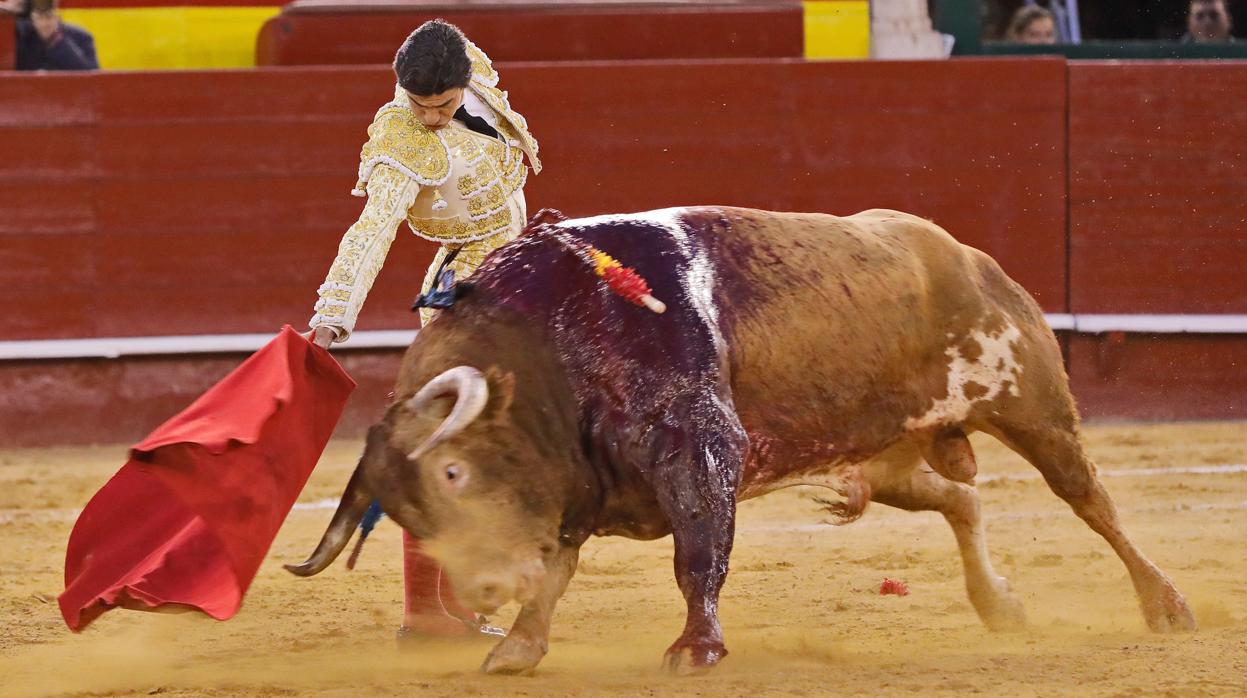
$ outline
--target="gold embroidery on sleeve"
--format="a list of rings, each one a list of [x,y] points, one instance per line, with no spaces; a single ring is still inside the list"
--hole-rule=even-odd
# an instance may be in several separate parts
[[[387,166],[379,166],[372,173],[367,185],[368,201],[357,222],[348,229],[339,246],[338,253],[319,292],[320,297],[309,325],[313,327],[324,325],[338,328],[343,339],[352,331],[361,308],[385,260],[399,224],[406,217],[420,186],[405,174]]]

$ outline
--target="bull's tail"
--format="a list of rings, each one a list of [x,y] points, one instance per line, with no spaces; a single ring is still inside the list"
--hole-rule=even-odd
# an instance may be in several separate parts
[[[871,489],[870,484],[865,478],[859,465],[850,465],[845,468],[842,475],[842,484],[835,489],[845,500],[836,501],[819,498],[815,498],[815,502],[823,506],[826,511],[834,517],[830,522],[834,525],[842,525],[850,523],[861,517],[871,500]]]

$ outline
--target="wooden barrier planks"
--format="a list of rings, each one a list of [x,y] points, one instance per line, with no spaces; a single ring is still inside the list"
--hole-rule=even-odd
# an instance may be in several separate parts
[[[1134,62],[1074,62],[1069,65],[1070,159],[1070,307],[1074,313],[1247,313],[1247,219],[1243,213],[1247,192],[1247,147],[1239,136],[1247,127],[1247,110],[1238,108],[1247,98],[1247,63],[1236,61]],[[1072,337],[1067,358],[1072,386],[1085,415],[1127,419],[1243,418],[1247,413],[1247,342],[1242,335],[1163,335],[1112,333]]]
[[[1068,357],[1070,380],[1083,415],[1101,418],[1147,420],[1247,419],[1247,340],[1242,335],[1194,334],[1110,334],[1100,335],[1075,335],[1070,338]]]
[[[16,48],[15,21],[14,16],[6,12],[0,12],[0,71],[9,71],[15,69],[16,61]]]
[[[296,0],[264,25],[257,40],[256,65],[336,65],[389,64],[406,36],[423,22],[440,17],[457,25],[496,62],[721,58],[754,58],[799,57],[803,56],[803,9],[797,0],[662,2],[469,2],[452,7],[431,3],[335,0],[331,2]]]
[[[175,356],[74,360],[0,362],[0,416],[0,442],[10,448],[69,444],[132,443],[192,403],[196,398],[240,364],[242,357],[231,355],[200,355],[190,359]],[[339,351],[334,355],[358,384],[337,427],[337,434],[356,436],[383,416],[403,352],[388,350],[363,352]]]
[[[1070,63],[1070,259],[1073,312],[1087,313],[1247,313],[1247,286],[1241,270],[1247,265],[1247,221],[1242,203],[1247,199],[1247,145],[1240,136],[1247,130],[1247,61],[1200,61],[1166,62],[1138,61],[1127,64],[1107,62]]]
[[[908,63],[806,63],[799,61],[714,61],[499,65],[504,85],[533,125],[547,170],[527,186],[530,211],[548,205],[576,215],[704,202],[844,213],[875,206],[895,207],[930,217],[962,240],[994,255],[1052,313],[1246,313],[1247,281],[1237,272],[1244,260],[1242,148],[1235,136],[1245,117],[1235,110],[1244,67],[1234,64],[1065,64],[1059,60],[1022,59]],[[9,291],[8,339],[258,332],[305,322],[339,238],[363,203],[348,195],[368,120],[392,91],[392,75],[382,66],[159,74],[5,76],[0,86],[0,281]],[[1072,384],[1085,415],[1127,418],[1221,418],[1241,415],[1247,389],[1237,378],[1246,359],[1242,336],[1070,336],[1067,355]],[[108,361],[18,362],[1,366],[4,385],[46,386],[50,376],[98,407],[107,395],[132,421],[85,424],[75,441],[135,438],[184,405],[239,359],[130,359],[124,372]],[[412,327],[408,308],[434,249],[402,229],[359,329]],[[397,352],[345,352],[366,376],[358,405],[384,402]],[[30,429],[64,406],[26,395],[20,414]],[[366,424],[373,413],[353,406],[345,424]],[[1177,87],[1204,84],[1212,98]]]
[[[42,95],[19,109],[4,111],[0,139],[13,155],[0,164],[0,203],[9,214],[0,220],[0,261],[22,285],[9,339],[256,332],[305,321],[339,239],[363,204],[349,194],[370,115],[392,95],[392,76],[385,68],[306,69],[39,77]],[[1059,61],[991,61],[946,63],[662,62],[503,66],[504,83],[540,138],[546,170],[527,189],[530,211],[547,205],[577,215],[685,204],[719,203],[846,214],[873,206],[895,207],[933,218],[966,242],[987,249],[1052,311],[1064,311],[1062,170],[1063,68]],[[412,327],[410,307],[434,248],[404,230],[361,320],[360,329]],[[32,94],[24,79],[0,82],[0,95]],[[999,116],[1026,112],[1033,126],[1021,131]],[[1024,88],[1017,77],[1022,69],[1031,77]]]
[[[530,180],[527,191],[530,208],[555,207],[576,215],[687,204],[714,203],[846,214],[873,207],[897,208],[931,218],[965,242],[988,251],[1051,312],[1065,311],[1065,66],[1060,60],[998,61],[969,60],[944,62],[811,63],[792,61],[611,65],[550,65],[504,71],[516,105],[527,114],[542,143],[546,172]]]

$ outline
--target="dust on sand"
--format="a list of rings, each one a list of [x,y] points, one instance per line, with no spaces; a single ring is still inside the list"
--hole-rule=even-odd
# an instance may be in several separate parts
[[[476,672],[489,644],[430,644],[415,654],[398,654],[392,640],[402,607],[398,529],[388,522],[379,527],[354,573],[337,564],[316,579],[295,579],[279,567],[310,552],[332,512],[322,508],[299,508],[290,515],[237,618],[221,624],[205,617],[112,611],[79,636],[66,630],[57,611],[65,543],[78,507],[124,462],[123,446],[0,452],[0,695],[337,696],[380,695],[699,695],[712,696],[901,694],[1080,695],[1244,695],[1247,683],[1247,468],[1225,467],[1247,464],[1247,423],[1088,427],[1086,438],[1134,539],[1187,595],[1202,627],[1198,633],[1163,637],[1146,631],[1125,571],[1110,549],[1049,492],[1032,468],[988,438],[975,438],[992,560],[1026,602],[1031,628],[1016,634],[991,634],[980,625],[965,597],[958,555],[949,527],[934,513],[908,513],[873,504],[861,521],[844,527],[823,526],[817,491],[793,488],[742,504],[731,574],[723,593],[722,618],[730,655],[714,673],[694,678],[671,678],[659,671],[660,655],[683,627],[683,602],[672,578],[671,541],[590,540],[580,568],[555,616],[550,653],[532,677],[486,677]],[[359,442],[335,442],[325,454],[301,500],[310,503],[336,498],[354,464]],[[877,594],[884,576],[905,580],[912,593],[904,597]]]

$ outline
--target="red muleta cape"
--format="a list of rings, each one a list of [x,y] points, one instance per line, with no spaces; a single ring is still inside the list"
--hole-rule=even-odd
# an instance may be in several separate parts
[[[66,555],[65,589],[58,600],[69,629],[79,632],[105,611],[117,607],[139,610],[199,610],[220,621],[233,616],[277,533],[329,439],[355,383],[329,354],[285,325],[279,335],[187,408],[132,448],[129,462],[89,501],[71,532]]]

